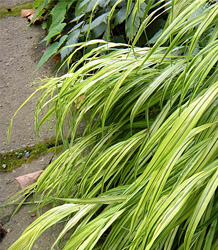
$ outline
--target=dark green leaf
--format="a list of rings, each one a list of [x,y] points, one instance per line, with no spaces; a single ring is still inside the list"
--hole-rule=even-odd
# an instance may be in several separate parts
[[[70,21],[70,23],[75,22],[79,20],[83,17],[84,17],[85,14],[83,14],[85,13],[81,14],[77,16],[73,19]]]
[[[132,40],[138,29],[140,24],[140,19],[138,15],[135,16],[134,21],[132,19],[132,14],[128,17],[126,25],[126,34],[128,38]]]
[[[75,30],[75,31],[71,33],[68,37],[68,39],[66,43],[66,46],[73,45],[71,44],[75,44],[79,41],[78,40],[80,34],[80,30]],[[62,61],[74,48],[74,46],[70,46],[72,47],[64,48],[60,51]]]
[[[99,38],[101,34],[102,35],[107,29],[107,24],[103,23],[101,23],[101,24],[94,28],[93,27],[92,33],[94,38]]]
[[[50,45],[46,50],[39,62],[36,69],[37,70],[53,55],[58,51],[59,47],[63,44],[67,37],[67,35],[66,35],[62,37],[59,42],[56,42]]]
[[[48,34],[42,41],[46,41],[46,45],[47,44],[51,41],[51,38],[55,36],[60,34],[65,26],[66,26],[66,23],[60,23],[59,25],[55,26],[50,30]]]

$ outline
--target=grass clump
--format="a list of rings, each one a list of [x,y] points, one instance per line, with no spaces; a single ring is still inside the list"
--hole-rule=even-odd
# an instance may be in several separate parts
[[[31,249],[36,239],[50,226],[63,222],[64,228],[51,248],[52,250],[68,231],[71,235],[64,245],[63,250],[167,250],[216,250],[218,246],[217,234],[218,230],[217,218],[218,204],[218,41],[218,2],[209,2],[205,0],[194,0],[190,2],[183,0],[155,1],[134,1],[139,9],[141,2],[147,3],[148,14],[136,32],[132,44],[114,43],[103,40],[91,40],[77,45],[80,50],[93,44],[98,45],[72,65],[73,52],[66,61],[70,67],[66,75],[45,80],[39,88],[42,92],[36,110],[36,121],[37,129],[54,115],[56,122],[55,130],[57,138],[61,137],[67,148],[60,156],[46,168],[36,183],[25,191],[32,193],[38,209],[50,203],[54,207],[42,215],[27,228],[9,250],[24,250]],[[136,45],[145,29],[160,15],[168,14],[163,30],[157,35],[154,45],[140,48]],[[159,9],[158,16],[155,7],[167,1],[168,10]],[[85,128],[80,136],[76,136],[82,122]],[[43,109],[44,113],[42,120],[37,119]],[[126,5],[130,6],[133,1],[128,0]]]

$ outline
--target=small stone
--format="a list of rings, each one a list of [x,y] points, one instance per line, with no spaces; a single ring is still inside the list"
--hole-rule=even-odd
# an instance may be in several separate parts
[[[2,164],[2,168],[4,169],[8,166],[6,164]]]
[[[31,154],[27,151],[25,151],[24,154],[24,158],[28,158],[30,155]]]
[[[7,185],[8,184],[11,182],[11,179],[7,178],[5,180]]]

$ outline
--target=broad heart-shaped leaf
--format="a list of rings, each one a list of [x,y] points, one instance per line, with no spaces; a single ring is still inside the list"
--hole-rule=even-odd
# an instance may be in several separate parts
[[[50,45],[43,55],[38,64],[35,71],[39,69],[49,58],[57,52],[59,48],[64,42],[68,36],[66,35],[64,35],[60,40],[59,42],[56,42]]]
[[[60,34],[63,29],[66,25],[66,23],[62,23],[58,24],[59,25],[53,27],[48,34],[42,41],[46,41],[46,45],[48,45],[49,41],[50,43],[51,38],[55,36]]]
[[[68,36],[68,41],[66,42],[66,46],[74,44],[76,44],[78,41],[79,36],[81,31],[79,30],[81,29],[77,29]],[[62,48],[64,49],[60,51],[62,61],[74,48],[74,46],[70,46],[72,47]]]

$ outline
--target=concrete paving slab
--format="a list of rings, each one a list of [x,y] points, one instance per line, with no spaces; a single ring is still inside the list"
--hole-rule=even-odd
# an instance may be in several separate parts
[[[35,135],[34,124],[34,112],[37,98],[34,98],[24,106],[15,118],[13,124],[10,143],[11,144],[7,145],[7,130],[11,119],[13,115],[19,107],[34,91],[36,86],[31,83],[38,78],[47,77],[52,75],[52,69],[54,65],[52,62],[48,63],[38,71],[34,72],[38,62],[42,55],[42,51],[46,48],[44,43],[39,45],[44,36],[44,33],[40,26],[31,26],[26,31],[26,20],[19,17],[9,17],[0,19],[0,45],[1,49],[0,58],[0,153],[34,144],[38,141],[53,135],[49,131],[48,127],[44,126],[41,133],[41,138],[37,138]]]
[[[33,2],[35,1],[27,0],[1,0],[0,3],[0,8],[11,7],[17,5],[21,5],[29,2]]]
[[[7,231],[8,232],[0,244],[0,250],[7,250],[20,236],[26,227],[34,221],[37,217],[31,217],[31,211],[34,207],[31,205],[23,205],[19,211],[15,215],[11,220],[9,220],[10,216],[13,211],[15,207],[13,206],[8,206],[5,208],[0,208],[0,222]],[[47,166],[53,154],[51,153],[29,164],[25,164],[9,173],[0,174],[0,207],[6,202],[9,197],[13,195],[20,190],[18,183],[13,179],[22,175],[28,174],[31,172],[42,170]],[[63,225],[59,225],[51,228],[46,231],[37,241],[34,245],[32,249],[45,250],[49,250],[63,227]],[[53,249],[58,250],[59,246]],[[49,209],[49,206],[43,210]]]
[[[42,51],[46,49],[45,43],[39,44],[44,37],[44,33],[40,26],[32,26],[26,30],[26,20],[19,17],[9,17],[0,19],[0,46],[1,50],[0,57],[0,153],[25,147],[29,145],[33,145],[40,140],[53,136],[52,130],[45,126],[42,129],[40,138],[36,138],[34,128],[34,113],[35,105],[37,101],[37,97],[27,103],[14,119],[10,143],[11,144],[7,145],[6,136],[7,130],[12,116],[19,106],[20,106],[37,87],[31,83],[38,78],[48,77],[53,75],[52,70],[54,62],[47,63],[39,71],[35,72],[34,71],[42,55]],[[10,196],[15,194],[20,189],[14,178],[26,174],[43,169],[47,166],[52,154],[49,154],[35,161],[28,164],[24,164],[11,172],[5,173],[0,173],[0,208]],[[23,206],[11,221],[4,221],[3,227],[9,232],[0,244],[0,250],[6,250],[14,242],[17,240],[23,231],[36,217],[31,217],[29,212],[32,208],[29,206]],[[47,231],[36,243],[32,249],[46,250],[50,248],[62,226],[58,226]],[[9,215],[14,210],[11,206],[4,209],[0,209],[0,224],[2,218]],[[4,2],[7,5],[26,1],[2,1],[0,8]]]

